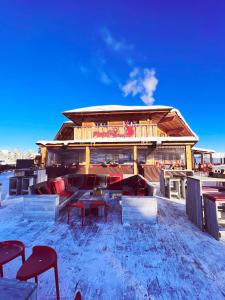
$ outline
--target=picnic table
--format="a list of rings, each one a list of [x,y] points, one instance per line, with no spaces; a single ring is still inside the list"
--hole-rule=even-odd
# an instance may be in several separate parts
[[[182,198],[186,199],[186,188],[187,176],[193,176],[194,174],[192,170],[180,170],[162,169],[160,175],[160,190],[162,195],[166,197],[171,198],[171,196],[175,196],[179,199]]]
[[[78,200],[84,202],[85,208],[85,209],[89,209],[90,208],[90,204],[94,201],[103,201],[108,202],[109,198],[109,192],[103,190],[103,191],[102,195],[93,195],[93,191],[88,191],[83,194]],[[104,207],[98,207],[98,216],[104,216]],[[80,210],[78,210],[79,215],[81,214]]]
[[[216,188],[220,188],[225,183],[225,179],[223,178],[216,178],[201,176],[191,176],[187,178],[187,187],[186,208],[186,213],[190,221],[193,223],[202,230],[204,229],[204,216],[203,211],[204,207],[203,200],[203,194],[206,193],[213,193]],[[204,185],[207,185],[212,186],[204,190]]]

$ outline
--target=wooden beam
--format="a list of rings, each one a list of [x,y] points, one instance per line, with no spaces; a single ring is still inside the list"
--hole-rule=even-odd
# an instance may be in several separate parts
[[[133,166],[134,170],[134,175],[137,175],[138,173],[137,158],[138,158],[137,155],[137,147],[136,144],[133,148],[133,152],[134,164]]]
[[[47,152],[47,147],[43,146],[41,148],[41,164],[45,167],[46,166]]]
[[[173,121],[175,117],[176,116],[172,116],[170,117],[166,117],[161,120],[160,120],[159,124],[160,124]]]
[[[186,145],[186,167],[188,170],[192,170],[193,163],[192,162],[192,154],[191,147],[190,145]]]
[[[175,132],[179,132],[179,133],[183,131],[185,129],[182,127],[178,127],[176,128],[171,129],[167,130],[166,129],[167,134],[170,134]]]
[[[74,127],[73,130],[73,139],[76,140],[76,127]]]
[[[85,173],[88,174],[89,172],[90,158],[90,150],[89,146],[86,146],[85,150],[86,148],[85,159]]]

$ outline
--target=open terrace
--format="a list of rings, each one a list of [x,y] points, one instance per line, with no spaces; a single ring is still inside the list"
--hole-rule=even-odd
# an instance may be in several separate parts
[[[225,250],[224,239],[218,242],[189,222],[186,216],[184,203],[180,200],[173,200],[158,198],[158,223],[154,225],[129,225],[120,223],[120,207],[114,200],[110,201],[109,216],[107,224],[100,218],[93,221],[91,226],[87,219],[84,228],[80,224],[80,219],[72,217],[71,225],[67,225],[67,214],[65,209],[61,211],[58,221],[54,223],[46,222],[33,222],[23,219],[23,202],[21,197],[15,197],[4,200],[0,209],[0,234],[1,240],[18,239],[23,241],[26,246],[26,256],[30,255],[33,245],[48,245],[56,249],[58,256],[59,278],[61,299],[73,299],[77,285],[81,289],[84,299],[224,299],[225,295],[224,283],[225,279],[225,264],[224,260]],[[54,272],[50,270],[39,277],[38,294],[38,299],[55,299]],[[18,258],[7,264],[4,268],[4,274],[6,278],[14,278],[22,261]]]

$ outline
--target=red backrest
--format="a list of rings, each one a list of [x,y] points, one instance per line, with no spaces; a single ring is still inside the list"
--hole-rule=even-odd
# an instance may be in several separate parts
[[[58,178],[60,179],[55,179],[51,180],[51,184],[50,182],[52,188],[53,188],[54,193],[59,194],[65,191],[65,184],[63,178]]]
[[[110,174],[109,179],[109,183],[111,184],[122,181],[123,177],[123,174]]]
[[[110,176],[108,178],[108,182],[107,187],[109,188],[120,189],[122,185],[123,174],[110,174]]]

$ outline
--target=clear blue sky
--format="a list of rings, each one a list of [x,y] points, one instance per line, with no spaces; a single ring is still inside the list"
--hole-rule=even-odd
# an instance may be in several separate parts
[[[200,138],[199,146],[225,151],[225,132],[224,128],[225,112],[225,0],[197,0],[117,1],[84,1],[65,0],[63,1],[1,0],[0,5],[0,131],[0,148],[35,148],[35,141],[42,139],[52,139],[65,118],[61,115],[62,111],[78,107],[107,104],[143,105],[140,95],[124,97],[121,87],[127,82],[130,73],[134,68],[155,70],[158,84],[153,96],[157,105],[166,105],[178,107],[190,125]]]

